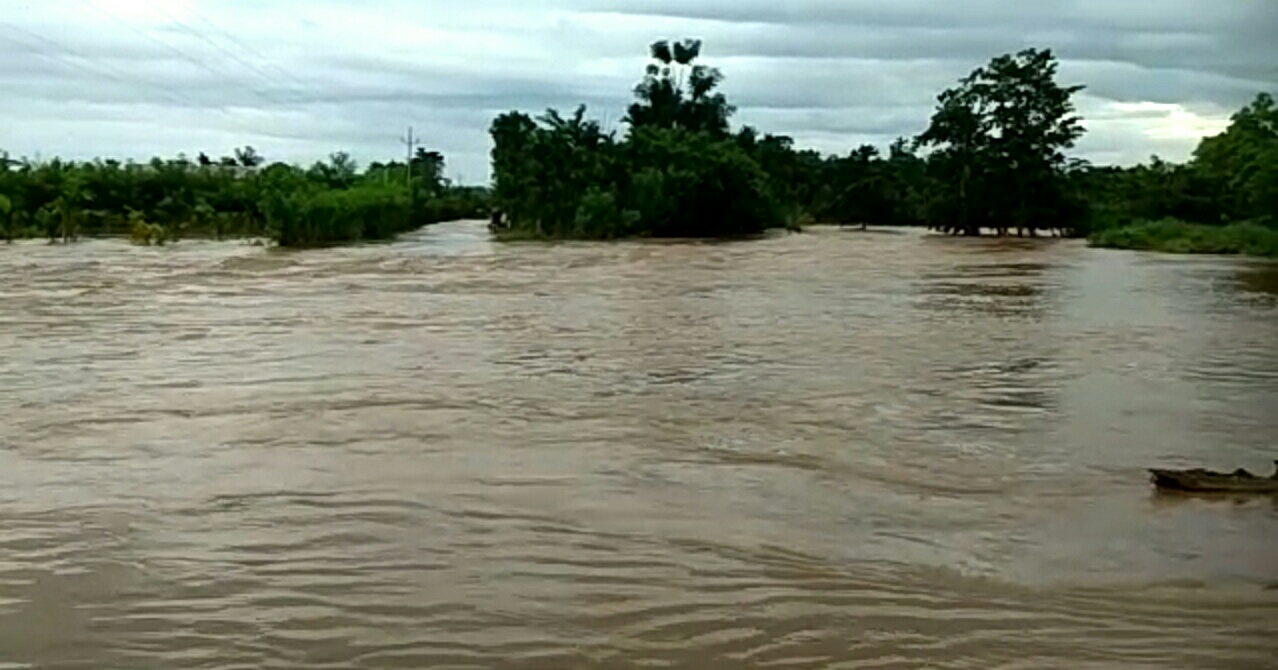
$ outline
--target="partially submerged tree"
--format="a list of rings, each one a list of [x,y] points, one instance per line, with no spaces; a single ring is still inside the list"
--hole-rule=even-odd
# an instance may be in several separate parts
[[[955,234],[978,235],[984,227],[1004,233],[1011,228],[1032,233],[1041,229],[1069,231],[1076,222],[1078,211],[1069,201],[1065,183],[1066,149],[1071,148],[1085,131],[1071,99],[1083,86],[1062,86],[1056,82],[1058,63],[1050,50],[1026,49],[1014,55],[999,56],[961,80],[958,86],[942,93],[929,127],[917,139],[918,145],[935,150],[928,160],[940,185],[945,185],[934,205],[932,218],[935,227]]]
[[[339,152],[308,170],[281,162],[250,171],[241,164],[261,166],[260,156],[248,148],[236,151],[242,160],[230,158],[220,167],[209,158],[195,160],[155,158],[143,164],[105,160],[86,162],[49,161],[45,163],[0,161],[0,197],[10,205],[8,214],[0,213],[0,237],[44,235],[50,242],[75,240],[80,235],[129,234],[143,243],[175,242],[189,235],[271,237],[284,244],[334,244],[345,241],[379,239],[436,221],[483,217],[487,215],[486,190],[438,188],[421,198],[410,199],[403,164],[399,163],[399,180],[387,181],[382,173],[361,172],[349,154]],[[323,213],[315,226],[284,229],[279,223],[287,217],[267,215],[282,211],[281,199],[300,212]]]
[[[723,76],[716,70],[695,63],[701,49],[700,41],[686,40],[677,43],[657,42],[651,48],[652,59],[643,80],[635,89],[636,102],[629,109],[630,134],[621,141],[586,117],[584,105],[567,117],[552,109],[536,120],[517,111],[499,116],[491,125],[495,203],[501,212],[493,227],[502,233],[516,236],[606,239],[635,236],[710,237],[754,234],[782,223],[767,176],[753,155],[728,134],[728,120],[733,110],[724,97],[713,91]]]

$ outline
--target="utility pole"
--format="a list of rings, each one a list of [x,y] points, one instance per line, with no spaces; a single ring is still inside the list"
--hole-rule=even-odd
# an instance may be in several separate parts
[[[410,125],[408,129],[407,136],[399,140],[407,145],[406,177],[406,181],[411,190],[412,180],[412,169],[411,167],[416,147],[420,143],[413,135],[413,129]]]

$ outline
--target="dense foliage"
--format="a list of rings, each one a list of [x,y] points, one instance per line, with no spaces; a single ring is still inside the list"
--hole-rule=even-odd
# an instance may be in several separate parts
[[[1173,219],[1143,222],[1098,231],[1091,236],[1093,246],[1176,253],[1239,254],[1278,258],[1278,228],[1248,222],[1223,225],[1192,224]]]
[[[750,235],[784,223],[767,175],[748,150],[728,135],[728,121],[733,111],[722,94],[714,92],[723,75],[697,62],[701,43],[691,40],[677,43],[657,42],[651,49],[652,61],[642,82],[635,89],[636,100],[626,118],[631,131],[623,140],[603,131],[597,122],[586,120],[583,106],[569,119],[552,109],[536,120],[518,111],[501,115],[492,123],[494,188],[495,228],[508,237],[607,239],[632,236],[699,237]]]
[[[954,233],[979,234],[983,228],[1073,231],[1082,209],[1069,198],[1063,153],[1083,131],[1069,99],[1080,87],[1060,87],[1055,83],[1056,63],[1050,52],[1032,50],[996,59],[942,95],[931,125],[916,141],[897,140],[884,157],[876,147],[863,146],[839,158],[795,149],[789,137],[761,134],[749,125],[732,132],[729,123],[734,109],[717,89],[724,75],[700,63],[700,41],[654,42],[649,64],[625,119],[630,129],[624,138],[602,132],[597,122],[584,120],[584,107],[567,121],[553,109],[537,121],[518,111],[499,116],[492,125],[495,206],[501,213],[493,223],[498,232],[514,236],[608,238],[626,236],[733,236],[809,221],[928,225]],[[933,149],[927,157],[918,156],[920,146]]]
[[[491,124],[492,190],[456,188],[444,180],[444,156],[420,149],[408,163],[372,164],[362,171],[341,152],[307,169],[265,161],[249,146],[219,160],[155,159],[148,163],[16,161],[0,153],[0,236],[69,240],[81,235],[128,235],[139,244],[165,244],[188,236],[273,238],[283,246],[314,246],[384,238],[434,221],[492,215],[492,228],[503,237],[609,239],[632,237],[733,237],[812,222],[869,225],[920,225],[955,235],[1004,234],[1090,235],[1094,244],[1149,249],[1267,254],[1278,222],[1278,105],[1265,93],[1237,113],[1225,133],[1203,140],[1190,161],[1177,165],[1157,158],[1135,167],[1093,166],[1066,156],[1084,131],[1071,99],[1083,87],[1057,84],[1057,62],[1051,51],[1031,49],[995,58],[938,95],[936,110],[917,138],[899,138],[884,151],[866,144],[834,157],[795,147],[791,138],[731,124],[735,109],[719,89],[724,74],[701,63],[700,41],[656,42],[626,115],[624,133],[607,132],[580,107],[569,116],[552,109],[536,118],[515,110],[497,117]]]
[[[1190,160],[1184,164],[1173,164],[1155,157],[1147,164],[1124,169],[1112,167],[1087,169],[1078,175],[1079,190],[1087,194],[1093,209],[1092,226],[1098,230],[1145,221],[1176,219],[1192,223],[1217,226],[1246,221],[1278,227],[1278,109],[1271,94],[1259,94],[1253,102],[1235,114],[1228,129],[1222,134],[1202,140]]]
[[[939,105],[928,128],[918,137],[918,145],[936,148],[929,158],[929,167],[936,184],[928,218],[941,230],[970,235],[979,234],[982,229],[1030,231],[1043,230],[1072,231],[1080,218],[1081,207],[1071,201],[1066,184],[1064,149],[1070,148],[1083,133],[1081,121],[1074,113],[1071,98],[1082,86],[1062,87],[1055,82],[1057,65],[1050,51],[1029,49],[1012,56],[1000,56],[962,80],[959,86],[940,94]]]
[[[1135,168],[1094,167],[1066,156],[1085,131],[1071,99],[1083,86],[1057,84],[1057,61],[1050,50],[1029,49],[995,58],[939,95],[935,113],[918,137],[896,139],[885,153],[867,144],[838,157],[796,148],[790,138],[729,125],[734,109],[718,90],[723,73],[699,63],[701,43],[686,40],[652,44],[649,64],[626,116],[628,131],[622,138],[605,132],[580,109],[567,120],[553,109],[536,119],[517,111],[502,115],[492,123],[495,227],[500,235],[519,237],[727,236],[749,234],[780,225],[819,222],[871,225],[923,225],[951,234],[1085,235],[1132,223],[1173,218],[1210,226],[1242,221],[1272,224],[1278,201],[1278,158],[1274,101],[1265,94],[1237,115],[1228,133],[1205,140],[1189,164],[1175,166],[1159,160]]]
[[[65,241],[84,235],[128,235],[138,244],[163,244],[191,236],[226,237],[271,237],[284,246],[312,246],[385,238],[436,221],[487,216],[485,191],[453,187],[443,179],[443,156],[420,150],[411,163],[374,164],[362,173],[347,154],[338,153],[308,169],[281,163],[267,165],[250,146],[216,162],[201,154],[197,160],[156,158],[144,164],[108,160],[78,163],[56,160],[46,162],[16,161],[0,153],[0,233],[4,238],[39,237]]]

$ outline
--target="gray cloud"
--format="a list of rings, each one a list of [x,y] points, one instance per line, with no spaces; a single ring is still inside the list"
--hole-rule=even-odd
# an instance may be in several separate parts
[[[363,161],[384,160],[403,151],[397,140],[407,125],[450,157],[450,172],[474,182],[487,178],[487,123],[501,110],[590,105],[594,113],[616,127],[643,66],[647,42],[660,37],[698,36],[706,40],[706,60],[726,72],[725,91],[739,108],[738,121],[794,136],[800,145],[840,154],[863,142],[882,144],[923,129],[938,92],[994,55],[1032,45],[1050,47],[1062,58],[1062,79],[1089,86],[1078,102],[1090,129],[1078,152],[1097,162],[1131,162],[1155,153],[1179,159],[1258,91],[1278,89],[1278,2],[1263,0],[1075,0],[1067,2],[884,0],[545,0],[367,0],[48,0],[0,5],[0,129],[0,148],[27,155],[148,157],[153,154],[227,153],[236,145],[253,144],[271,158],[310,161],[344,148]]]

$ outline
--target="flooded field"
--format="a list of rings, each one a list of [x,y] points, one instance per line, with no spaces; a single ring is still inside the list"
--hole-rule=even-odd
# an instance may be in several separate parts
[[[1278,439],[1278,266],[1237,259],[1176,257],[1092,250],[1075,241],[958,240],[917,233],[823,230],[744,243],[492,244],[479,222],[438,225],[392,244],[291,254],[233,243],[188,242],[158,250],[109,241],[0,247],[0,668],[213,668],[1278,668],[1278,500],[1172,499],[1153,495],[1143,468],[1160,465],[1272,471]]]

